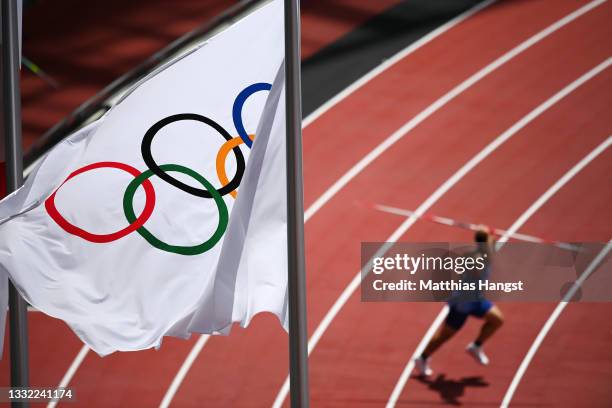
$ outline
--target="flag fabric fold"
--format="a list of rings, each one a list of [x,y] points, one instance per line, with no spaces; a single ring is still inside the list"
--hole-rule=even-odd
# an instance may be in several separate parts
[[[272,311],[288,331],[288,312],[287,297],[281,292],[287,289],[287,246],[286,193],[285,108],[284,104],[285,88],[284,63],[279,69],[257,130],[258,143],[253,146],[239,197],[233,209],[226,238],[221,251],[218,268],[224,272],[216,275],[209,294],[203,298],[200,308],[193,316],[189,326],[190,331],[209,333],[220,328],[227,328],[232,321],[247,324],[255,314],[264,311]],[[247,296],[255,293],[259,296]]]
[[[187,337],[190,333],[227,333],[234,322],[246,326],[256,313],[267,311],[277,315],[283,327],[287,328],[286,202],[283,44],[283,8],[281,0],[275,0],[258,9],[181,58],[176,59],[135,86],[105,116],[65,139],[43,158],[23,187],[0,202],[0,272],[7,274],[27,301],[41,311],[65,321],[85,343],[100,355],[159,346],[164,335]]]

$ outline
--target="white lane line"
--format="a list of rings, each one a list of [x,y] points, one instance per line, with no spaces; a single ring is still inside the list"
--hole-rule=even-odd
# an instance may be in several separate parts
[[[506,234],[499,239],[497,245],[499,251],[508,240],[512,232],[517,230],[559,190],[589,163],[611,145],[612,141],[612,136],[609,136],[606,140],[593,150],[559,179],[526,210],[512,225],[508,230]],[[393,408],[402,392],[414,368],[414,358],[420,355],[448,312],[446,305],[440,312],[417,347],[406,366],[397,383],[385,408]]]
[[[386,408],[394,408],[403,390],[404,386],[407,382],[412,372],[413,367],[406,367],[400,376],[392,392],[386,405]],[[448,306],[444,305],[442,309],[436,317],[426,333],[424,337],[430,339],[434,334],[438,327],[442,324],[448,313]],[[420,343],[417,348],[418,354],[415,351],[415,355],[419,355],[424,347]],[[411,363],[415,356],[413,355],[410,359]]]
[[[408,230],[414,223],[421,216],[467,173],[508,139],[547,109],[583,83],[610,65],[611,59],[609,58],[535,109],[488,145],[454,174],[417,208],[414,216],[410,217],[388,238],[386,242],[394,242]],[[415,117],[422,117],[421,121],[430,115],[457,95],[520,53],[607,0],[597,0],[591,2],[563,18],[542,31],[531,37],[481,70]],[[403,135],[397,131],[363,159],[343,177],[345,181],[340,180],[335,184],[318,200],[306,211],[305,221],[309,219],[317,211],[345,184]],[[310,354],[332,321],[355,290],[359,287],[360,279],[359,271],[341,294],[324,317],[309,340],[308,353]],[[274,408],[280,408],[289,391],[289,379],[287,376],[272,406]],[[410,131],[415,125],[409,128],[414,119],[403,126],[400,130]],[[434,110],[433,105],[439,105]],[[441,99],[445,101],[440,105]],[[342,186],[338,186],[339,181]]]
[[[359,89],[376,77],[400,61],[443,34],[479,11],[487,7],[497,0],[487,0],[482,2],[447,22],[418,40],[402,50],[372,70],[328,101],[305,118],[302,124],[304,129],[325,113]],[[315,211],[309,209],[305,213],[305,222],[313,215]],[[177,381],[175,377],[173,384]],[[177,388],[181,385],[179,381]]]
[[[557,306],[540,331],[521,363],[503,399],[501,406],[503,408],[507,408],[522,378],[538,349],[552,327],[575,293],[584,282],[605,258],[612,248],[612,241],[609,241],[602,251],[596,256],[579,278],[573,285],[564,298]]]
[[[586,156],[561,178],[552,186],[535,202],[531,205],[529,209],[522,214],[508,230],[506,234],[497,243],[498,249],[505,242],[521,227],[522,227],[527,220],[543,205],[562,187],[594,159],[608,148],[612,142],[612,136],[609,136],[608,138]],[[612,63],[612,58],[608,58],[606,61],[606,67]]]
[[[607,0],[594,0],[566,16],[528,39],[501,56],[477,72],[437,100],[406,123],[371,151],[343,175],[308,208],[305,213],[305,220],[309,219],[344,187],[370,164],[409,132],[465,91],[509,61],[532,46],[599,5],[603,4]]]
[[[68,386],[74,375],[85,358],[90,350],[88,346],[84,345],[80,350],[76,357],[71,364],[61,380],[57,388],[69,387]],[[55,408],[59,401],[52,401],[48,403],[47,408]]]
[[[406,385],[414,368],[414,359],[422,353],[431,338],[439,326],[444,320],[448,313],[448,306],[445,304],[434,320],[419,344],[417,346],[414,353],[410,358],[398,380],[392,392],[386,405],[386,408],[394,408]]]
[[[522,361],[509,386],[502,401],[501,407],[507,408],[524,374],[544,339],[559,316],[582,284],[598,266],[612,248],[612,243],[609,242],[604,248],[593,260],[579,278],[572,286],[561,302],[557,306],[538,334],[536,338]],[[608,147],[612,141],[612,135],[606,140]]]
[[[169,407],[171,402],[192,365],[195,360],[210,337],[209,335],[201,335],[180,368],[177,374],[174,378],[159,406],[161,408],[165,408]]]
[[[536,353],[550,330],[575,293],[584,282],[605,258],[612,248],[612,241],[609,241],[602,251],[596,256],[576,282],[573,285],[564,298],[557,306],[538,334],[536,338],[521,363],[503,399],[501,406],[503,408],[507,408],[523,376]]]
[[[303,128],[309,125],[333,107],[382,73],[406,57],[465,20],[495,2],[497,0],[488,0],[480,3],[437,28],[383,62],[358,80],[346,88],[314,111],[303,120]]]

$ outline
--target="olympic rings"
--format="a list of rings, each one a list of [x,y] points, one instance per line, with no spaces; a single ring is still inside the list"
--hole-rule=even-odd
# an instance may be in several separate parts
[[[142,184],[146,195],[145,207],[139,217],[134,217],[130,222],[129,226],[119,231],[109,234],[93,234],[73,225],[69,222],[60,214],[55,205],[54,199],[57,192],[68,180],[82,173],[99,168],[114,168],[126,171],[135,177],[141,176],[141,172],[133,167],[123,163],[113,162],[99,162],[88,165],[77,170],[70,174],[66,179],[52,194],[45,202],[45,207],[49,215],[62,229],[69,233],[80,237],[88,241],[96,243],[106,243],[114,241],[123,237],[143,226],[151,215],[155,205],[155,192],[151,183],[147,180]]]
[[[141,144],[141,151],[144,162],[154,174],[175,187],[192,195],[207,198],[212,198],[212,194],[208,191],[190,186],[182,182],[163,172],[152,157],[151,148],[152,141],[157,132],[167,125],[174,122],[184,120],[195,120],[206,124],[214,129],[227,141],[231,140],[232,136],[221,126],[213,120],[201,115],[190,113],[184,113],[169,116],[157,122],[146,132]],[[236,173],[231,181],[218,190],[219,194],[224,195],[236,189],[240,183],[245,169],[245,162],[243,154],[238,147],[232,149],[236,157],[237,167]]]
[[[271,89],[271,83],[255,83],[242,90],[235,99],[232,109],[232,119],[240,137],[233,137],[220,125],[208,117],[193,113],[182,113],[169,116],[157,122],[146,131],[141,143],[141,153],[148,170],[142,172],[127,164],[115,162],[99,162],[90,164],[74,171],[58,187],[45,202],[45,207],[50,217],[65,231],[94,243],[108,243],[119,239],[134,231],[138,232],[150,245],[163,251],[183,255],[199,255],[213,248],[222,238],[227,228],[229,217],[228,210],[223,195],[230,194],[234,199],[245,170],[245,160],[239,145],[246,144],[250,149],[255,135],[249,135],[245,130],[242,118],[243,105],[251,95],[257,92]],[[118,231],[110,234],[93,234],[71,224],[60,214],[55,205],[55,194],[71,178],[88,171],[105,167],[123,170],[134,176],[124,192],[123,203],[124,214],[130,225]],[[204,198],[212,198],[217,206],[219,217],[218,226],[210,238],[203,243],[193,246],[179,246],[166,243],[154,236],[144,225],[151,215],[155,206],[156,198],[153,186],[149,179],[153,174],[180,190],[192,195]],[[166,125],[183,120],[193,120],[201,122],[215,129],[225,140],[217,154],[216,161],[217,174],[222,187],[217,189],[204,177],[192,169],[176,164],[157,164],[152,156],[151,147],[155,135]],[[144,189],[146,197],[144,209],[138,217],[134,214],[133,201],[136,191],[141,184]],[[225,165],[230,149],[235,154],[237,168],[232,180],[228,180]],[[171,176],[166,172],[178,172],[190,176],[201,184],[204,188],[196,188],[182,182]]]
[[[210,192],[217,206],[219,214],[219,223],[213,235],[206,241],[201,244],[193,246],[178,246],[167,244],[156,237],[143,226],[137,229],[137,232],[153,246],[164,251],[184,255],[197,255],[205,252],[215,246],[217,242],[221,239],[227,227],[229,217],[227,207],[220,193],[215,189],[213,185],[202,176],[193,170],[186,167],[174,164],[167,164],[159,166],[162,171],[176,171],[190,176],[202,184],[207,191]],[[125,215],[129,222],[136,220],[132,204],[135,193],[138,187],[145,182],[155,173],[151,170],[147,170],[133,180],[126,189],[123,201],[123,206]]]
[[[242,111],[244,104],[249,97],[256,92],[265,90],[269,91],[272,87],[272,85],[268,83],[256,83],[247,87],[239,93],[234,102],[232,113],[235,128],[244,143],[250,148],[252,147],[252,141],[245,130],[242,118]]]

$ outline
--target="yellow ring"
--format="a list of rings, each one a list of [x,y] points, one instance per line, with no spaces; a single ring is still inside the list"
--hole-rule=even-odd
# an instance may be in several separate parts
[[[234,137],[223,144],[217,154],[216,161],[216,167],[217,173],[219,180],[223,187],[229,183],[225,167],[225,163],[228,155],[231,150],[239,145],[245,143],[241,137]],[[235,199],[237,195],[237,191],[235,190],[228,193]],[[254,135],[248,135],[251,140],[254,140]]]

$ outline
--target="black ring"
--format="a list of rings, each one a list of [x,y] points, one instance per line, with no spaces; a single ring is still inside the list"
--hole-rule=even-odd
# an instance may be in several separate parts
[[[169,116],[159,121],[149,128],[142,139],[141,150],[142,156],[145,163],[152,172],[163,180],[183,191],[195,196],[206,198],[213,198],[211,194],[206,190],[190,186],[174,178],[166,173],[160,168],[152,157],[151,148],[152,141],[157,132],[167,125],[174,122],[184,120],[195,120],[207,124],[215,130],[228,141],[233,137],[221,126],[216,122],[211,119],[201,115],[192,113],[183,113]],[[237,167],[234,177],[228,184],[217,190],[223,196],[237,189],[243,176],[245,169],[245,164],[244,157],[238,146],[232,149],[236,157]]]

